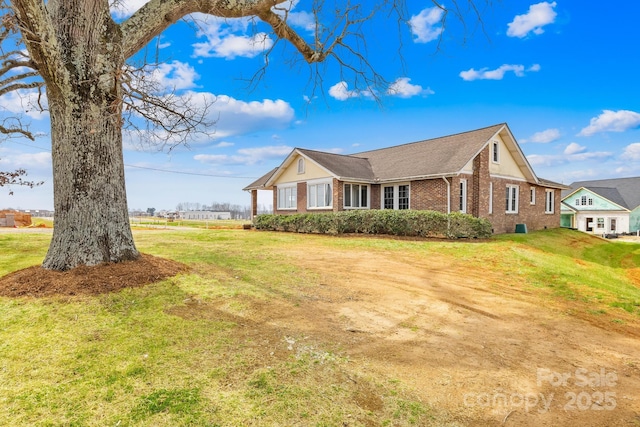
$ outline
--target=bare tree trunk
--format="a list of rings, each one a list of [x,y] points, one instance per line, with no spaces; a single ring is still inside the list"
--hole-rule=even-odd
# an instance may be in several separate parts
[[[135,247],[129,223],[125,187],[120,116],[120,111],[107,111],[104,105],[79,104],[65,100],[52,102],[50,98],[54,180],[54,202],[55,208],[54,235],[42,267],[58,270],[65,270],[80,265],[93,265],[105,262],[115,262],[134,259],[139,255]]]
[[[30,54],[46,84],[51,120],[52,154],[54,177],[54,235],[42,267],[57,270],[67,270],[77,266],[129,260],[139,257],[130,228],[126,197],[122,148],[122,92],[121,77],[125,59],[122,48],[122,34],[120,28],[111,18],[107,0],[50,0],[46,3],[39,0],[14,0],[13,4]]]

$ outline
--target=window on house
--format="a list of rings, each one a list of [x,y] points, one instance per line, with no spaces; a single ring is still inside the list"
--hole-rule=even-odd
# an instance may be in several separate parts
[[[578,206],[580,205],[580,200],[581,199],[577,198],[575,200],[575,205]]]
[[[487,213],[492,214],[493,212],[493,182],[490,182],[489,185],[489,206],[488,208],[489,212]]]
[[[588,205],[591,206],[593,205],[593,198],[588,198]]]
[[[604,218],[597,218],[597,228],[600,229],[604,229],[605,223],[605,222]]]
[[[410,196],[409,185],[396,185],[394,186],[387,186],[383,187],[383,199],[382,203],[383,209],[409,209],[410,204],[409,201]]]
[[[304,158],[299,158],[297,164],[297,173],[300,174],[304,174],[305,172],[305,163]]]
[[[530,203],[531,205],[535,205],[536,191],[535,187],[530,189]]]
[[[495,141],[493,141],[492,146],[492,161],[495,163],[499,163],[499,142]]]
[[[519,187],[514,185],[508,185],[506,188],[506,213],[518,213],[518,199]]]
[[[467,181],[463,179],[461,181],[460,179],[459,209],[461,213],[466,213],[467,211]]]
[[[308,184],[307,191],[307,202],[308,208],[326,208],[332,206],[332,187],[330,183],[318,183],[316,184]]]
[[[546,190],[545,193],[545,213],[551,214],[554,213],[554,190]]]
[[[586,196],[581,196],[581,205],[583,206],[587,205],[587,196],[585,195]]]
[[[611,232],[615,232],[616,230],[616,218],[611,218],[610,221],[610,230]]]
[[[362,184],[344,184],[344,208],[369,208],[369,186]]]
[[[292,186],[288,186],[278,187],[277,190],[278,193],[277,202],[278,209],[295,209],[297,206],[297,189],[296,184]]]

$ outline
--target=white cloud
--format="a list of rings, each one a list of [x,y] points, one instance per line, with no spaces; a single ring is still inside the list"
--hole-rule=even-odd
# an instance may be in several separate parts
[[[590,125],[581,130],[578,135],[583,136],[590,136],[596,133],[609,131],[612,132],[621,132],[638,127],[640,126],[640,113],[627,110],[620,110],[616,111],[608,110],[603,110],[602,114],[590,120]]]
[[[465,81],[482,80],[502,80],[506,72],[512,71],[517,77],[522,77],[526,74],[524,65],[508,64],[504,64],[494,70],[490,70],[486,67],[479,70],[476,70],[472,68],[466,71],[459,72],[459,76]],[[526,71],[535,72],[540,70],[540,66],[537,63],[526,69]]]
[[[226,95],[217,95],[207,92],[184,91],[180,96],[188,100],[190,106],[196,111],[201,111],[207,107],[207,116],[205,120],[214,124],[208,130],[211,134],[195,134],[188,140],[189,145],[215,145],[218,149],[230,146],[229,142],[219,141],[230,136],[248,134],[261,131],[285,128],[291,124],[295,115],[293,108],[286,101],[280,100],[263,99],[262,101],[242,101]],[[144,140],[137,132],[126,131],[123,135],[126,149],[132,150],[140,147],[139,141]],[[169,135],[155,132],[157,138],[151,138],[165,141],[178,143],[177,137],[173,138]]]
[[[568,145],[564,150],[562,154],[538,155],[536,154],[528,155],[527,159],[532,166],[552,166],[570,163],[582,162],[590,160],[611,158],[613,156],[613,152],[589,152],[586,147],[585,147],[573,142]]]
[[[234,143],[223,141],[220,142],[212,146],[215,148],[223,148],[230,147],[234,145]]]
[[[272,47],[274,43],[267,33],[261,32],[249,35],[245,34],[249,29],[254,27],[249,25],[249,20],[245,18],[231,19],[225,19],[196,14],[193,18],[198,20],[198,24],[199,30],[196,36],[207,38],[205,42],[197,43],[193,44],[194,50],[193,56],[198,57],[215,57],[224,58],[229,60],[239,57],[253,58]]]
[[[153,70],[149,73],[149,77],[156,81],[162,90],[173,89],[179,91],[179,90],[190,89],[196,87],[195,81],[201,77],[190,64],[175,60],[170,63],[163,63],[153,68]]]
[[[272,7],[272,11],[282,17],[290,26],[302,28],[311,32],[315,31],[316,26],[315,19],[313,14],[305,11],[297,12],[293,11],[299,2],[299,0],[289,0]]]
[[[266,160],[276,158],[281,158],[288,155],[294,148],[284,145],[278,146],[269,146],[241,149],[237,150],[237,154],[228,155],[199,154],[192,157],[196,160],[205,163],[219,165],[253,165],[261,163]]]
[[[0,109],[3,109],[13,114],[18,115],[24,114],[33,119],[36,120],[47,118],[50,114],[46,110],[48,107],[47,97],[45,92],[43,91],[42,95],[39,94],[37,89],[30,89],[28,90],[19,90],[8,92],[0,97]],[[46,111],[40,111],[39,102]]]
[[[111,7],[111,12],[113,16],[117,19],[121,19],[126,18],[132,15],[145,4],[150,0],[121,0]]]
[[[638,143],[633,143],[625,147],[624,151],[621,157],[626,160],[629,160],[640,161],[640,142]]]
[[[402,77],[397,79],[396,81],[391,84],[387,92],[388,95],[397,96],[403,98],[408,98],[419,95],[426,96],[434,94],[435,92],[429,88],[425,89],[419,85],[414,85],[409,83],[411,79],[406,77]]]
[[[586,151],[586,147],[580,145],[574,142],[572,142],[565,148],[564,153],[564,154],[569,155],[574,155],[580,153],[582,153]]]
[[[344,81],[341,81],[329,88],[329,95],[338,100],[342,101],[346,100],[350,98],[356,98],[362,96],[368,97],[372,97],[372,93],[366,90],[362,91],[348,89],[348,83]]]
[[[440,25],[444,12],[443,10],[437,7],[423,9],[418,15],[413,15],[409,20],[410,29],[414,37],[414,41],[417,43],[427,43],[438,38],[444,29]]]
[[[3,169],[10,169],[23,168],[28,170],[28,172],[34,169],[51,169],[51,152],[39,152],[37,153],[26,153],[6,155],[0,158],[0,163]]]
[[[561,137],[560,132],[558,129],[553,128],[542,131],[534,133],[530,138],[521,140],[524,143],[528,142],[535,143],[549,143],[554,141]]]
[[[542,27],[554,22],[557,15],[553,8],[557,6],[556,2],[543,2],[529,6],[528,13],[521,15],[517,15],[512,22],[508,24],[507,36],[522,38],[526,36],[531,32],[537,35],[542,34],[544,31]]]

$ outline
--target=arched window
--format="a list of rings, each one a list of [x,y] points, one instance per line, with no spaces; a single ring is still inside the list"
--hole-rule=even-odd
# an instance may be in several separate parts
[[[305,172],[305,165],[304,158],[300,158],[298,159],[297,168],[297,173],[300,174],[304,174]]]

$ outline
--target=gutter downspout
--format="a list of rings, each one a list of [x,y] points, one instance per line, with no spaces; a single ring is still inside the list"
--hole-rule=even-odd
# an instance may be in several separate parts
[[[451,184],[447,179],[447,178],[443,176],[442,179],[446,182],[447,186],[447,237],[449,237],[450,233],[450,222],[451,204]]]
[[[447,214],[451,213],[451,198],[450,200],[451,194],[451,184],[447,179],[446,177],[442,177],[442,179],[446,182],[447,186]]]

